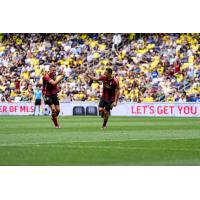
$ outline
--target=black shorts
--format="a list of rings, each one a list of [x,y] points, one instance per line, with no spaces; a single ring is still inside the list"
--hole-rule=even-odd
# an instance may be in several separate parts
[[[59,105],[59,100],[57,95],[54,95],[50,96],[45,96],[44,99],[44,103],[50,106],[53,104],[55,105]]]
[[[114,101],[105,101],[105,100],[101,98],[99,103],[99,107],[102,108],[103,108],[107,111],[110,112],[108,111],[112,110],[111,105],[113,102]]]
[[[35,102],[35,106],[41,105],[41,99],[36,99]]]

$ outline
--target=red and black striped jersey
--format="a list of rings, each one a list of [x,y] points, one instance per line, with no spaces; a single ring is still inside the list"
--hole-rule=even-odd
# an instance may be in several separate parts
[[[106,76],[102,75],[103,76],[100,76],[99,80],[103,82],[103,89],[102,98],[106,101],[114,101],[115,99],[115,95],[116,91],[115,91],[118,87],[119,89],[119,82],[117,78],[113,77],[113,78],[109,80]]]
[[[49,75],[50,74],[45,74],[43,77],[43,83],[42,92],[43,96],[49,96],[57,94],[59,91],[58,86],[56,85],[52,85],[50,82],[51,78],[52,79]]]

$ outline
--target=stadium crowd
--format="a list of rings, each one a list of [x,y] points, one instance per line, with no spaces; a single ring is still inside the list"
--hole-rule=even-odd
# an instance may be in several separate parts
[[[187,101],[200,102],[200,34],[101,34],[18,34],[0,34],[0,102],[34,101],[34,93],[36,89],[41,87],[43,73],[48,70],[50,64],[53,63],[58,67],[58,72],[64,70],[66,74],[65,80],[60,83],[62,89],[59,95],[61,102],[78,101],[95,101],[99,99],[102,85],[98,83],[92,83],[85,78],[84,74],[88,69],[91,74],[98,76],[102,74],[107,67],[111,67],[119,80],[120,88],[120,101],[147,102],[185,102]]]

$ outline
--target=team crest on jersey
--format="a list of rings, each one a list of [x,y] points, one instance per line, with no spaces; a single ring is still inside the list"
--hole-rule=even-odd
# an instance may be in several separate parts
[[[112,82],[108,83],[107,80],[104,84],[105,87],[109,89],[113,88],[112,87]]]

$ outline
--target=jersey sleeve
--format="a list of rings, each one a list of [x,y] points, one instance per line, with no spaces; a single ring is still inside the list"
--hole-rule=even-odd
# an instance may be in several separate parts
[[[103,75],[102,74],[99,78],[100,81],[105,81],[106,77]]]
[[[51,80],[51,79],[48,74],[44,76],[43,79],[48,82]]]

